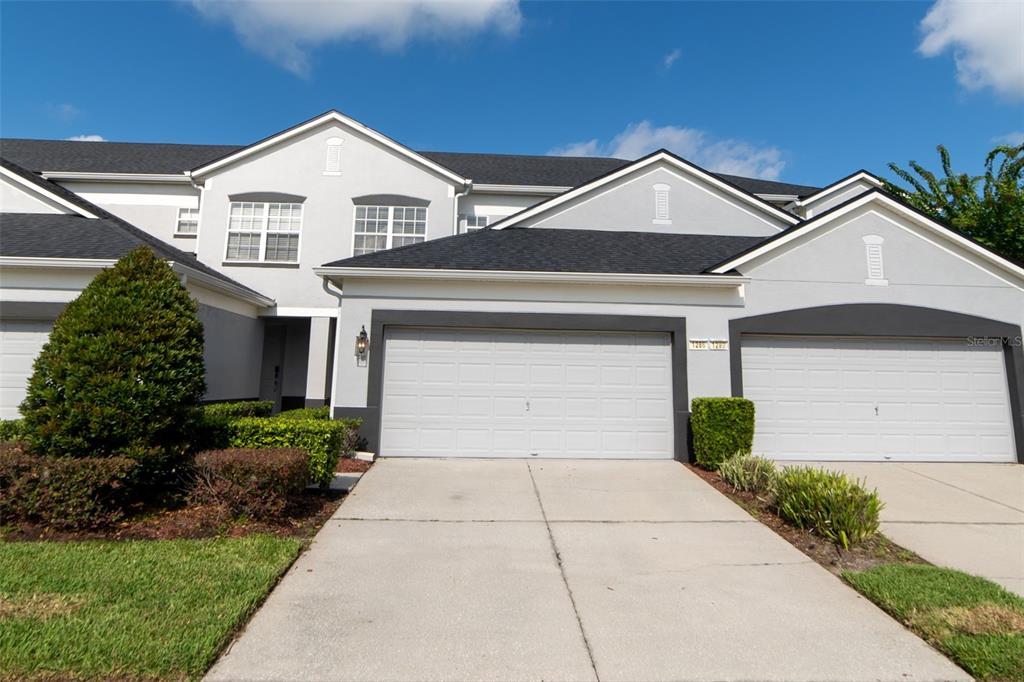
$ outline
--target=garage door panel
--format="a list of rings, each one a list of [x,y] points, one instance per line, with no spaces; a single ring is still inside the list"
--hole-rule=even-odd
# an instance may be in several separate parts
[[[746,336],[742,343],[744,393],[757,404],[755,451],[775,458],[836,459],[895,459],[913,461],[1015,461],[1005,366],[1000,346],[969,346],[961,340],[888,339]]]
[[[389,456],[648,457],[671,458],[673,454],[670,341],[667,334],[464,330],[441,330],[425,328],[387,330],[382,409],[381,454]],[[428,430],[454,432],[453,440],[440,440]]]
[[[18,407],[25,397],[28,381],[32,373],[34,362],[48,338],[52,325],[50,321],[0,319],[0,348],[2,352],[0,359],[0,418],[11,419],[19,417]]]

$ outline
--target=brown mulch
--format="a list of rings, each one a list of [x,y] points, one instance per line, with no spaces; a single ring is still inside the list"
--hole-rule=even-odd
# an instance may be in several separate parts
[[[768,501],[751,493],[737,491],[715,472],[710,472],[690,464],[686,464],[690,470],[806,555],[836,575],[846,571],[861,571],[880,565],[896,563],[928,563],[914,553],[893,543],[880,533],[874,537],[846,551],[831,542],[808,531],[792,526],[775,514]]]
[[[0,528],[0,541],[154,540],[189,539],[216,537],[243,537],[254,534],[269,534],[281,537],[311,538],[335,512],[346,495],[342,491],[309,489],[292,500],[285,512],[275,519],[260,521],[231,518],[223,509],[215,505],[187,505],[181,501],[161,509],[138,510],[127,518],[109,527],[99,529],[77,530],[56,530],[43,525],[28,523],[20,523]],[[371,462],[345,458],[340,460],[337,469],[338,473],[364,472],[372,466]]]
[[[336,469],[337,473],[362,473],[367,471],[372,466],[372,462],[350,458],[344,458],[340,460]]]

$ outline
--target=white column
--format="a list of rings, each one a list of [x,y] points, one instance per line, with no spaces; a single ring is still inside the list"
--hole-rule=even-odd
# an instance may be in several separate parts
[[[310,407],[318,407],[328,403],[328,377],[329,357],[331,352],[330,339],[330,328],[331,318],[323,317],[312,317],[310,321],[310,330],[305,397],[305,406]]]

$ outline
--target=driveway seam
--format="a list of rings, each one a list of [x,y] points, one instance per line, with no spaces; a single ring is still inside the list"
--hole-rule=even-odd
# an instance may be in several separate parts
[[[597,670],[592,648],[584,628],[577,606],[575,598],[567,578],[560,553],[547,518],[546,512],[529,461],[526,461],[527,468],[549,539],[552,551],[569,598],[594,676],[596,681],[600,682],[600,676]]]
[[[901,464],[903,469],[916,475],[982,499],[1018,512],[1024,513],[1024,509],[1018,508],[1000,501],[984,496],[973,491],[925,474]]]
[[[755,519],[727,519],[717,520],[713,519],[699,520],[644,520],[640,519],[622,520],[554,519],[550,521],[546,519],[531,520],[525,519],[433,519],[390,517],[332,517],[332,521],[356,521],[430,523],[499,523],[503,524],[526,523],[538,524],[543,523],[568,524],[600,524],[619,525],[623,524],[666,525],[676,524],[681,525],[706,524],[738,524],[761,523]]]

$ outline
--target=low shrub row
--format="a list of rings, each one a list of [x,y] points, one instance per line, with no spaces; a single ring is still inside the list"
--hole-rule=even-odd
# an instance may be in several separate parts
[[[234,516],[244,516],[257,519],[271,517],[284,511],[290,499],[306,488],[310,476],[307,451],[297,448],[257,449],[236,448],[201,452],[196,456],[194,481],[190,496],[191,501],[202,504],[218,504]]]
[[[725,482],[738,491],[752,493],[768,501],[781,518],[798,527],[815,533],[846,549],[875,535],[879,527],[879,515],[883,505],[875,491],[868,491],[860,481],[851,479],[843,473],[799,466],[784,467],[780,472],[771,460],[747,454],[738,454],[720,463],[718,472]]]
[[[301,408],[283,411],[276,416],[280,419],[292,419],[305,420],[309,419],[316,420],[326,420],[330,418],[330,410],[329,406],[320,406],[322,407]]]
[[[274,401],[250,400],[216,403],[208,403],[203,405],[204,416],[209,419],[252,417],[269,417],[274,408]]]
[[[774,461],[744,453],[739,453],[720,464],[718,470],[723,479],[738,491],[771,497],[774,493],[777,471]]]
[[[25,439],[26,432],[23,419],[15,419],[13,420],[0,420],[0,442],[21,441]]]
[[[58,529],[93,527],[109,524],[120,519],[131,497],[139,466],[136,460],[123,457],[40,457],[27,453],[23,443],[9,442],[0,444],[0,525],[15,521],[40,522]]]
[[[354,450],[360,420],[337,420],[313,418],[248,417],[234,418],[212,417],[206,416],[195,439],[196,447],[199,451],[232,448],[239,448],[251,450],[263,448],[299,448],[309,453],[309,467],[310,481],[325,487],[332,481],[339,458]]]
[[[800,528],[806,529],[830,540],[845,549],[877,534],[882,504],[876,492],[867,490],[860,482],[852,480],[843,473],[805,467],[793,466],[784,468],[775,479],[775,504],[781,517]]]

